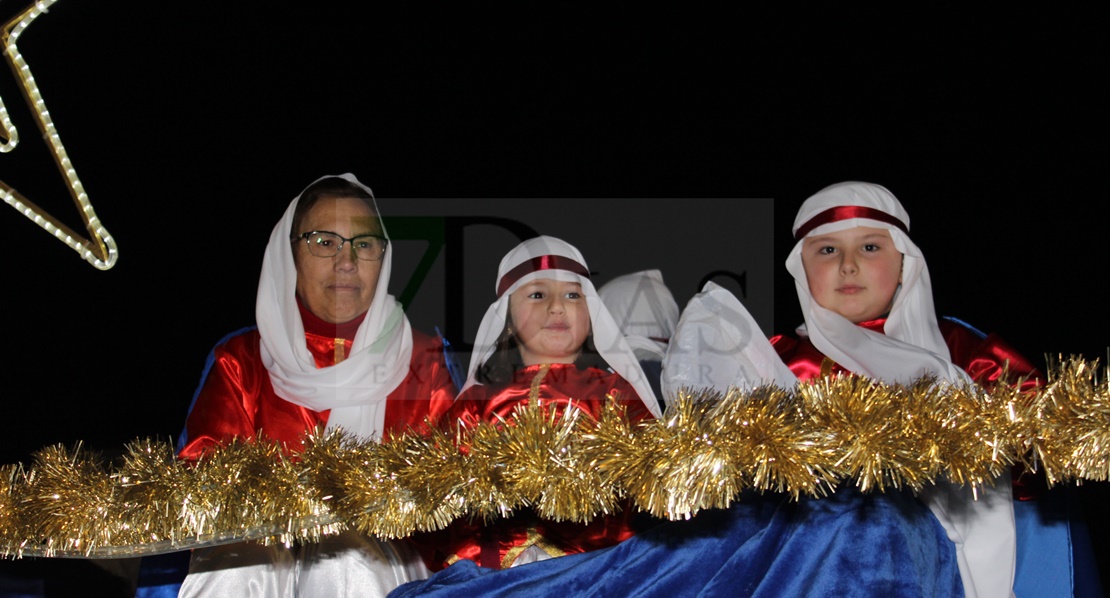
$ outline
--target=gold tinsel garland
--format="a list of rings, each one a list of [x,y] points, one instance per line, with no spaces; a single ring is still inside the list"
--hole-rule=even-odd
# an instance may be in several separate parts
[[[917,491],[941,478],[981,488],[1016,462],[1044,473],[1049,485],[1110,478],[1110,390],[1096,364],[1074,358],[1055,366],[1046,386],[1022,393],[1014,384],[998,384],[992,392],[924,379],[908,385],[882,384],[857,376],[826,377],[790,390],[769,386],[747,391],[687,390],[679,395],[661,419],[633,424],[615,401],[596,419],[577,409],[554,411],[520,407],[509,420],[400,436],[384,442],[362,442],[342,433],[311,434],[295,460],[266,438],[227,444],[194,464],[177,461],[170,443],[140,439],[128,445],[121,460],[111,463],[82,448],[47,447],[34,455],[30,468],[19,464],[0,467],[7,485],[0,497],[0,556],[127,558],[237,541],[310,542],[346,528],[386,538],[404,537],[416,531],[440,529],[459,517],[498,518],[527,506],[548,519],[584,522],[613,511],[622,498],[658,518],[687,519],[703,509],[727,507],[747,489],[821,498],[842,482],[854,482],[863,492],[905,487]]]

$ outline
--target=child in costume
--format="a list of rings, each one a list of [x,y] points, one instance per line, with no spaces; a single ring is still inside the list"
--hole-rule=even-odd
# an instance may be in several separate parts
[[[806,200],[799,210],[792,229],[797,242],[785,264],[794,277],[805,321],[794,336],[781,335],[770,339],[787,365],[802,381],[845,371],[882,381],[908,383],[929,375],[960,385],[969,381],[988,387],[999,381],[1005,370],[1028,391],[1044,381],[1041,372],[996,335],[986,335],[957,320],[936,318],[930,276],[923,254],[909,237],[909,217],[900,202],[883,186],[861,182],[845,182],[829,186]],[[1025,584],[1014,585],[1018,546],[1010,472],[1006,473],[993,484],[981,487],[976,498],[969,485],[956,485],[942,479],[921,494],[956,547],[965,596],[1009,598],[1017,587],[1030,590],[1017,595],[1064,595],[1071,589],[1071,540],[1065,523],[1064,529],[1034,526],[1027,537],[1035,537],[1036,572],[1030,570]],[[1044,580],[1061,571],[1064,577],[1045,586]]]
[[[636,421],[660,415],[656,399],[633,353],[591,283],[585,261],[577,249],[560,239],[543,236],[525,241],[507,254],[500,264],[496,286],[497,300],[489,307],[479,327],[465,385],[442,422],[467,426],[511,418],[517,405],[537,403],[550,410],[574,406],[592,416],[600,416],[607,402],[615,400],[625,406],[629,420]],[[502,569],[537,560],[610,546],[631,536],[633,511],[595,519],[587,525],[543,520],[527,510],[484,525],[478,521],[458,520],[446,529],[416,538],[427,550],[425,560],[434,571],[466,558],[489,569]]]

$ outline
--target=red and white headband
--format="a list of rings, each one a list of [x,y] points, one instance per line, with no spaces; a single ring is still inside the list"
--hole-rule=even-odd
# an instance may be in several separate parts
[[[515,266],[503,275],[497,284],[497,296],[501,296],[522,278],[527,275],[536,272],[546,270],[565,270],[583,277],[589,279],[589,271],[584,265],[569,257],[558,255],[544,255],[532,258]]]
[[[826,209],[813,217],[797,228],[794,234],[794,239],[799,240],[818,227],[830,223],[857,218],[874,220],[895,226],[907,234],[909,233],[908,226],[897,218],[885,212],[871,207],[851,205],[849,206],[838,206]]]

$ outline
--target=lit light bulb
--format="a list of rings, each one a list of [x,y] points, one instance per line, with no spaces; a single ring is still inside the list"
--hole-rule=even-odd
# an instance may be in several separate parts
[[[58,0],[38,0],[6,23],[0,31],[4,56],[15,72],[22,92],[35,118],[39,129],[49,145],[56,163],[60,168],[72,198],[77,206],[90,238],[83,237],[40,208],[13,188],[0,180],[0,196],[8,204],[80,254],[84,259],[100,270],[110,269],[119,257],[116,242],[101,224],[68,156],[28,66],[19,52],[16,41],[33,20],[48,10]],[[19,143],[18,135],[1,98],[0,100],[0,153],[11,152]]]

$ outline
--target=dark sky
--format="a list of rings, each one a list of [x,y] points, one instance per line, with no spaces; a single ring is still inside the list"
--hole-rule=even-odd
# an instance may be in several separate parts
[[[2,447],[6,463],[49,444],[77,442],[110,451],[137,437],[176,435],[208,350],[223,334],[250,323],[262,247],[289,200],[319,175],[352,171],[384,198],[534,198],[538,210],[559,210],[557,198],[721,198],[704,219],[744,219],[743,203],[727,198],[775,198],[775,263],[785,260],[794,212],[806,197],[834,181],[863,180],[884,184],[900,198],[912,217],[911,232],[929,261],[940,311],[1004,336],[1035,361],[1052,352],[1103,358],[1110,344],[1110,319],[1104,306],[1107,104],[1106,18],[1058,9],[1008,13],[888,14],[842,9],[770,16],[732,12],[576,12],[550,7],[548,14],[422,10],[401,14],[336,2],[238,3],[202,1],[59,0],[18,41],[96,211],[121,248],[117,266],[101,272],[10,208],[0,207],[0,226],[8,246],[3,304],[9,322],[2,380],[14,431]],[[0,96],[22,135],[17,151],[0,155],[0,178],[77,228],[80,224],[11,76],[0,76]],[[611,224],[622,234],[691,251],[699,246],[699,231],[662,215],[638,231]],[[800,321],[792,282],[783,269],[775,281],[775,329],[786,332]],[[0,0],[0,18],[6,19],[28,3]]]

